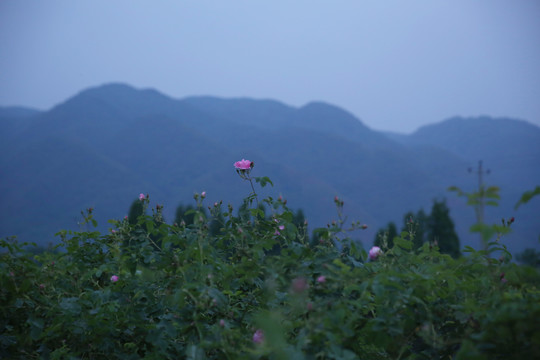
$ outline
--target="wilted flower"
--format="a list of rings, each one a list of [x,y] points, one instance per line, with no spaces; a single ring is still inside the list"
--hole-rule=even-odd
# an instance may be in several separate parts
[[[119,279],[120,278],[116,275],[112,275],[110,280],[113,282],[117,282]]]
[[[375,260],[381,253],[382,255],[382,250],[377,246],[373,246],[369,251],[369,259],[371,260]]]
[[[252,161],[243,159],[234,163],[235,168],[239,170],[248,170],[252,168],[254,164],[253,163]]]
[[[318,277],[317,280],[318,283],[325,283],[326,281],[326,277],[323,275],[322,275]]]
[[[257,329],[253,335],[253,342],[259,344],[263,342],[264,340],[264,334],[262,330],[260,329]]]

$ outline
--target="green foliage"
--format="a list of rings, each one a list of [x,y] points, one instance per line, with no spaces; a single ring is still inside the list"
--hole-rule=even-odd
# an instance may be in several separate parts
[[[129,209],[128,216],[128,220],[131,225],[132,225],[136,224],[139,218],[140,217],[145,213],[147,202],[139,199],[135,199],[132,203]]]
[[[406,234],[407,239],[412,242],[414,251],[421,248],[423,244],[427,241],[427,223],[429,219],[422,208],[415,214],[411,211],[410,211],[404,215],[403,221],[404,223],[401,232]]]
[[[540,195],[540,186],[536,186],[536,187],[534,190],[528,191],[525,192],[520,199],[515,205],[515,209],[528,202],[534,197]]]
[[[234,215],[232,206],[213,205],[208,216],[202,210],[203,199],[199,197],[192,211],[193,223],[169,225],[164,222],[157,207],[151,216],[143,213],[133,225],[128,219],[110,221],[115,230],[105,235],[95,231],[60,232],[61,244],[59,248],[33,255],[12,239],[0,240],[0,358],[89,359],[395,359],[519,359],[540,357],[540,274],[537,269],[521,266],[502,260],[489,259],[484,252],[467,248],[468,255],[456,259],[440,253],[438,247],[427,242],[415,251],[412,237],[406,231],[392,239],[395,245],[371,262],[365,250],[349,237],[350,231],[362,228],[357,222],[346,228],[342,201],[336,200],[339,218],[326,228],[315,229],[318,241],[310,245],[300,224],[301,214],[292,212],[281,200],[263,199],[268,213],[261,216],[258,206],[245,208],[250,216]],[[217,234],[210,233],[210,224],[219,217],[220,230]],[[85,223],[93,224],[92,212],[83,213]],[[489,245],[505,253],[505,247],[495,242]],[[257,329],[264,336],[254,338]]]
[[[532,266],[538,268],[540,268],[540,251],[537,250],[532,248],[527,248],[522,252],[516,255],[516,260],[525,265]]]
[[[456,258],[460,256],[460,246],[459,239],[455,231],[454,224],[449,215],[449,209],[447,206],[445,201],[435,201],[433,203],[430,215],[427,224],[427,237],[429,242],[437,243],[441,252]]]
[[[385,229],[379,229],[375,236],[374,245],[383,248],[392,248],[394,245],[394,238],[396,238],[398,234],[397,231],[397,225],[393,222],[389,222]]]

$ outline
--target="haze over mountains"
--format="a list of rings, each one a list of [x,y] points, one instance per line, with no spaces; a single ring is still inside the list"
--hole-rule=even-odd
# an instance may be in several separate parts
[[[479,179],[466,169],[476,167],[480,159],[491,172],[485,178],[486,183],[501,187],[502,202],[499,208],[486,208],[486,221],[499,223],[502,217],[515,217],[514,232],[502,241],[514,252],[530,247],[540,248],[540,199],[536,198],[516,211],[512,208],[523,192],[540,184],[540,128],[525,121],[509,119],[477,118],[453,118],[421,128],[411,135],[383,133],[370,129],[350,113],[330,104],[315,101],[297,109],[273,100],[225,99],[210,97],[193,97],[177,100],[153,90],[139,90],[123,84],[110,84],[83,91],[48,111],[41,112],[23,108],[0,108],[0,192],[0,236],[17,235],[20,239],[45,244],[55,240],[54,233],[62,229],[78,230],[77,224],[81,210],[92,206],[103,229],[107,227],[106,220],[125,216],[131,203],[141,192],[150,194],[151,203],[165,205],[165,220],[172,221],[177,205],[193,203],[193,192],[206,191],[208,205],[220,200],[237,206],[250,192],[249,184],[239,178],[231,164],[243,158],[255,161],[254,176],[269,176],[276,186],[261,191],[261,195],[284,196],[292,209],[303,209],[310,223],[310,231],[337,218],[332,198],[337,195],[345,200],[345,212],[350,220],[359,220],[369,226],[368,230],[354,234],[366,247],[372,244],[375,230],[393,220],[401,227],[403,214],[423,208],[429,212],[434,198],[447,200],[463,246],[479,247],[478,236],[469,234],[468,229],[475,219],[473,209],[465,205],[465,200],[446,190],[451,184],[473,192]]]

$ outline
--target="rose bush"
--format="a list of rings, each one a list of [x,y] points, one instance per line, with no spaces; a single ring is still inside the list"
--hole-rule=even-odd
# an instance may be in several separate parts
[[[156,208],[152,215],[143,214],[132,224],[127,219],[110,221],[115,231],[104,234],[92,230],[78,232],[60,231],[60,245],[36,255],[12,239],[1,240],[0,283],[0,358],[87,359],[448,359],[531,359],[540,357],[540,277],[538,270],[509,262],[510,255],[499,242],[490,243],[490,249],[505,252],[499,261],[466,247],[468,255],[457,259],[439,253],[436,244],[427,244],[413,252],[409,232],[394,240],[394,247],[366,252],[358,242],[352,241],[342,218],[344,201],[336,200],[339,219],[326,228],[316,229],[316,237],[308,239],[306,229],[293,224],[293,214],[283,200],[263,199],[271,212],[267,217],[255,206],[249,207],[247,216],[235,216],[232,205],[222,207],[221,202],[214,202],[209,219],[202,210],[205,197],[199,196],[192,225],[168,225],[161,217],[162,207]],[[209,223],[218,220],[221,230],[215,236],[209,233]],[[92,210],[84,214],[85,223],[94,224]],[[260,185],[272,184],[266,177]],[[363,228],[359,222],[353,229]]]

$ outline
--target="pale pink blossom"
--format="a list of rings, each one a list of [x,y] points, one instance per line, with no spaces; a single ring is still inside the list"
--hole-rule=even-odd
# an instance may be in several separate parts
[[[278,226],[279,230],[284,230],[285,228],[285,226],[284,225],[280,225]]]
[[[139,197],[139,201],[140,199],[141,201],[145,199],[146,196],[142,193],[140,193]]]
[[[249,160],[241,159],[243,160],[238,161],[234,163],[235,168],[239,170],[248,170],[252,168],[253,166],[253,162]]]
[[[321,284],[326,282],[326,277],[323,275],[322,275],[318,277],[317,280],[318,283],[322,283]]]
[[[382,254],[382,250],[377,246],[373,246],[369,251],[369,258],[370,260],[374,260],[377,259],[380,254]]]
[[[257,329],[253,335],[253,342],[259,344],[263,342],[264,340],[264,332],[260,329]]]
[[[201,197],[204,198],[206,197],[206,193],[204,190],[201,194]]]
[[[120,279],[119,278],[117,275],[113,275],[113,277],[112,275],[110,279],[111,281],[112,282],[116,282]]]

